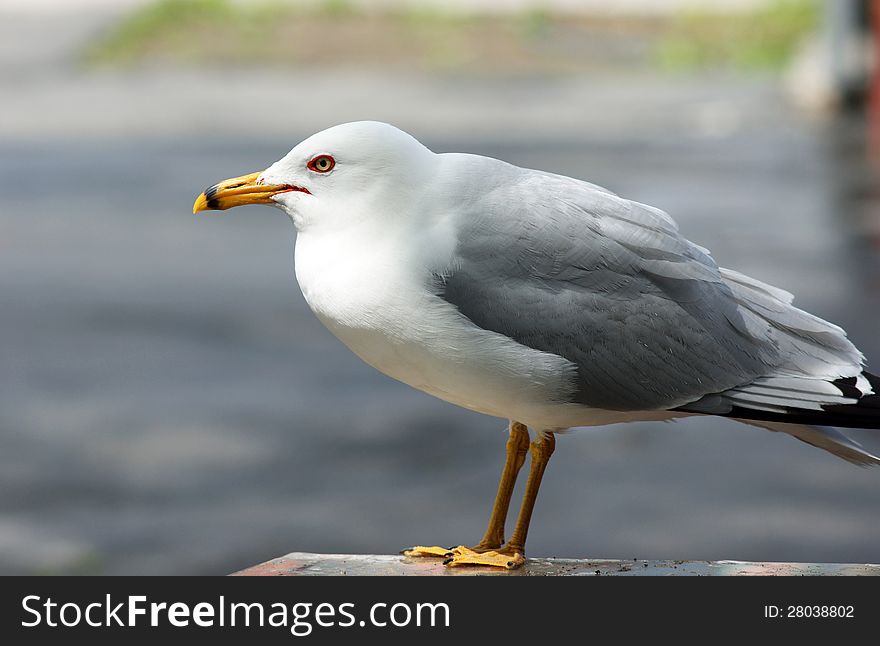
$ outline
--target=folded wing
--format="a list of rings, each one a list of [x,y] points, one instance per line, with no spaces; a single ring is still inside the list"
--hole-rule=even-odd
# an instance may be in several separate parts
[[[839,327],[793,307],[791,294],[718,266],[704,249],[683,238],[671,218],[660,210],[619,197],[593,185],[534,171],[528,171],[490,192],[466,218],[453,263],[437,276],[437,292],[477,326],[505,335],[526,346],[564,357],[577,366],[577,377],[564,399],[592,407],[617,411],[674,410],[749,418],[754,414],[758,421],[809,424],[834,424],[841,419],[841,410],[863,409],[848,418],[859,425],[880,426],[880,415],[875,420],[870,380],[862,374],[862,356]],[[812,416],[794,419],[803,412]]]

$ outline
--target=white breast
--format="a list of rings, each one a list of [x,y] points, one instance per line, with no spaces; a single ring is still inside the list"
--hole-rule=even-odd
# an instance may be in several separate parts
[[[450,304],[430,292],[430,270],[423,265],[424,255],[411,260],[404,257],[389,237],[376,244],[365,244],[359,235],[340,235],[338,231],[332,237],[300,233],[296,247],[296,276],[308,304],[327,328],[364,361],[389,376],[459,406],[503,418],[513,418],[539,428],[575,426],[574,417],[584,418],[584,407],[563,403],[573,387],[575,366],[561,357],[527,348],[499,334],[476,327]]]

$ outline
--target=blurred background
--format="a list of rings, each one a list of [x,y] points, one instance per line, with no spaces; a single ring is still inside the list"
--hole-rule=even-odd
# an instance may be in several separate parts
[[[316,130],[348,120],[379,119],[409,130],[435,151],[470,151],[585,179],[671,212],[688,238],[712,249],[718,262],[797,293],[797,304],[844,327],[880,371],[880,189],[876,157],[880,102],[871,78],[877,70],[870,26],[880,21],[880,4],[850,0],[617,0],[382,0],[0,0],[0,573],[226,573],[294,550],[391,553],[415,543],[475,543],[485,528],[502,463],[506,423],[448,405],[377,374],[336,341],[308,311],[293,276],[294,228],[280,211],[250,207],[218,215],[189,213],[196,194],[217,180],[264,168]],[[853,562],[880,562],[880,471],[860,469],[790,438],[721,419],[581,430],[560,438],[533,521],[528,550],[533,556]],[[880,434],[853,432],[869,448],[880,451]]]

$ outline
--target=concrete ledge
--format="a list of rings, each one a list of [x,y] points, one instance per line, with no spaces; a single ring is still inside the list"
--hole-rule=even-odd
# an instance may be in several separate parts
[[[513,571],[507,571],[478,567],[445,568],[439,559],[410,558],[399,555],[367,555],[321,554],[295,552],[234,573],[233,576],[325,576],[338,575],[443,576],[472,575],[531,576],[589,576],[604,575],[619,576],[646,575],[699,576],[771,576],[775,575],[816,576],[880,576],[880,564],[835,564],[723,561],[667,561],[537,558],[529,559],[524,567]]]

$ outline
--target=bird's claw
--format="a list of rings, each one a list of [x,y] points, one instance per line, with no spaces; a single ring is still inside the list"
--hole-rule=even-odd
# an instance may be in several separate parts
[[[462,546],[452,549],[452,554],[442,563],[448,567],[473,566],[481,566],[498,567],[509,570],[519,568],[526,562],[522,553],[516,549],[506,548],[481,552]]]
[[[525,560],[521,551],[507,547],[494,550],[480,550],[461,545],[453,548],[417,546],[402,552],[405,557],[438,557],[443,558],[443,565],[449,567],[472,566],[481,566],[498,567],[509,570],[518,568],[524,564]]]

